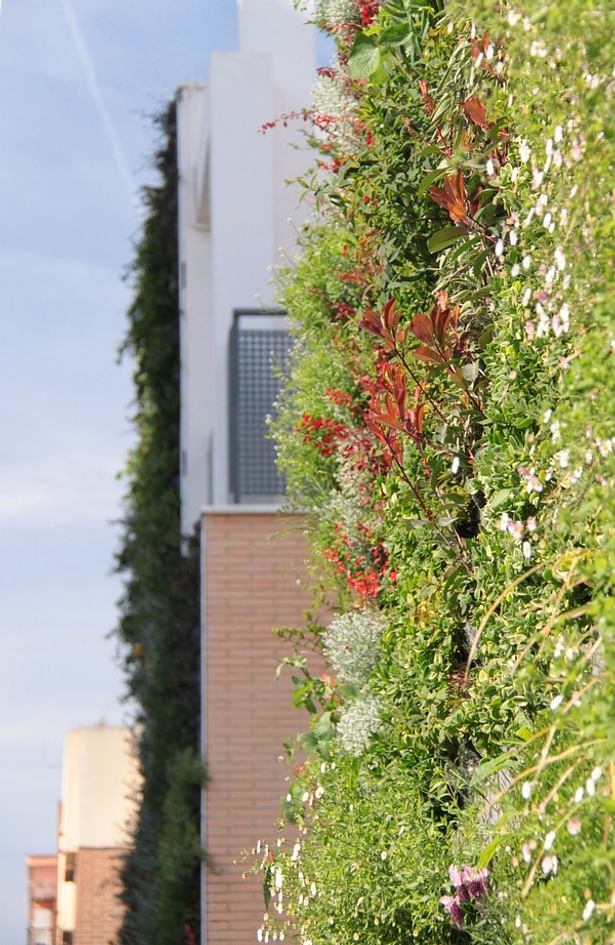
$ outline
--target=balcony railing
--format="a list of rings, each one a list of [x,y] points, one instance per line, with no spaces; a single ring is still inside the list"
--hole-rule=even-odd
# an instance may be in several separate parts
[[[27,930],[27,945],[54,945],[54,930],[51,925],[45,928],[39,928],[29,927]]]

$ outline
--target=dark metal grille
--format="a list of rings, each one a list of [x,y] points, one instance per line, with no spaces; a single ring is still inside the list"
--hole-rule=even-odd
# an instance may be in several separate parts
[[[239,311],[235,316],[230,342],[230,484],[234,502],[261,502],[283,494],[285,490],[285,480],[276,470],[274,444],[267,436],[267,417],[271,414],[281,386],[280,374],[286,366],[290,344],[282,312],[276,315]],[[275,325],[279,318],[280,328]]]

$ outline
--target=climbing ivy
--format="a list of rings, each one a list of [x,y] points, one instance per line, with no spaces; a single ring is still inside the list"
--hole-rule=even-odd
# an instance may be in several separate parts
[[[125,581],[116,633],[121,646],[127,700],[136,706],[134,736],[142,779],[130,849],[121,866],[122,900],[127,909],[119,935],[120,945],[183,945],[196,937],[199,924],[199,871],[200,867],[199,808],[202,773],[199,757],[199,540],[196,534],[182,551],[179,490],[179,427],[180,417],[176,127],[176,109],[174,101],[154,120],[162,136],[154,160],[159,182],[143,189],[145,218],[129,274],[134,296],[128,314],[128,328],[120,355],[133,357],[135,395],[132,421],[138,437],[122,475],[126,486],[121,546],[116,557],[116,569]]]

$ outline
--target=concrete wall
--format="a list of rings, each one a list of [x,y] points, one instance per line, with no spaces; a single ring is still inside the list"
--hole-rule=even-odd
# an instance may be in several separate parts
[[[210,780],[203,799],[203,842],[212,862],[203,872],[203,945],[250,945],[264,912],[261,877],[240,878],[251,863],[241,862],[242,851],[251,849],[260,838],[272,838],[285,789],[286,765],[280,761],[284,741],[292,738],[307,720],[292,705],[289,673],[274,681],[276,667],[290,647],[272,634],[274,626],[301,625],[308,600],[305,585],[305,551],[301,517],[267,512],[208,512],[203,515],[203,683],[203,752]]]
[[[264,135],[258,133],[259,126],[285,112],[308,106],[315,73],[315,43],[313,30],[305,25],[289,0],[242,0],[239,5],[240,50],[211,55],[208,87],[192,84],[180,87],[178,97],[180,203],[179,212],[182,373],[181,451],[182,455],[182,529],[187,535],[198,520],[203,504],[226,504],[229,500],[228,449],[228,336],[234,309],[274,305],[270,267],[279,261],[281,246],[289,250],[294,246],[296,230],[306,211],[299,207],[299,192],[284,182],[304,172],[311,159],[306,151],[293,148],[293,143],[305,148],[301,127],[278,128]]]

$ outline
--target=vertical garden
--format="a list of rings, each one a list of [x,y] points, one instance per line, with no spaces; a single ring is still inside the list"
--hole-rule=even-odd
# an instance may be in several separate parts
[[[126,485],[122,542],[115,566],[125,582],[116,634],[122,651],[128,698],[136,710],[134,736],[142,783],[137,799],[137,820],[132,826],[132,846],[121,869],[122,900],[126,909],[119,935],[120,945],[194,945],[199,935],[200,801],[202,770],[199,755],[199,676],[200,642],[199,605],[199,544],[197,535],[183,554],[181,548],[179,474],[179,422],[180,418],[176,120],[174,101],[156,120],[161,140],[154,160],[158,181],[143,191],[144,221],[130,273],[133,297],[123,351],[134,359],[134,423],[137,439],[122,477]]]
[[[314,679],[298,656],[293,662],[301,678],[295,698],[311,715],[284,804],[282,835],[267,846],[261,863],[267,910],[258,941],[292,940],[307,945],[367,943],[597,943],[615,942],[615,607],[611,596],[615,555],[615,351],[613,243],[615,232],[615,8],[599,0],[512,3],[319,0],[315,20],[336,39],[336,63],[320,72],[307,118],[318,160],[302,183],[315,211],[303,231],[296,265],[279,273],[280,297],[290,314],[295,341],[292,371],[273,427],[292,502],[308,511],[313,558],[332,610],[325,626],[309,629],[328,662],[329,673]]]

